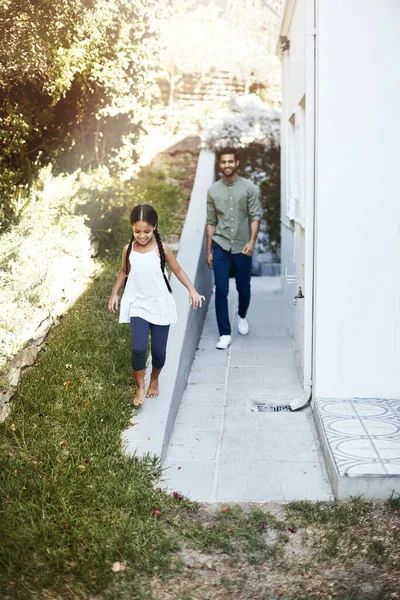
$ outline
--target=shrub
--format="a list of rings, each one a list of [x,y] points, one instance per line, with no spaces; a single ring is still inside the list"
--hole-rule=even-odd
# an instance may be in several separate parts
[[[6,359],[14,354],[32,334],[41,322],[47,317],[56,302],[67,297],[72,286],[88,277],[93,272],[94,264],[91,258],[90,233],[86,226],[84,216],[75,214],[78,200],[76,193],[79,185],[79,173],[68,175],[53,177],[50,168],[44,168],[41,173],[38,181],[31,191],[28,208],[26,208],[18,224],[8,229],[1,237],[0,264],[0,370]]]

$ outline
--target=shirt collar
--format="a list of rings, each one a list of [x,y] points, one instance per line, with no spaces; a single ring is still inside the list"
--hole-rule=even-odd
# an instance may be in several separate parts
[[[222,180],[225,185],[229,187],[233,186],[236,182],[238,178],[238,175],[235,175],[235,178],[230,182],[225,181],[224,177],[222,177]]]

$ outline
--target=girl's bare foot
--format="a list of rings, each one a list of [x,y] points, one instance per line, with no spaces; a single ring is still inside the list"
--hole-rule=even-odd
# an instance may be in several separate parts
[[[141,406],[144,402],[144,389],[142,388],[138,388],[137,387],[135,396],[133,400],[133,406],[137,407]]]
[[[154,398],[158,396],[159,394],[159,387],[158,378],[154,378],[156,379],[151,378],[150,381],[149,387],[147,391],[146,396],[148,398]]]

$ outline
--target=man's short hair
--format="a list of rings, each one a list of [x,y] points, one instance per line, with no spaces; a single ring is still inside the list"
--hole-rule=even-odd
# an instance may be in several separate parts
[[[217,151],[217,159],[219,163],[223,154],[224,155],[233,154],[235,158],[235,162],[239,160],[239,152],[237,148],[227,146],[227,147],[222,148]]]

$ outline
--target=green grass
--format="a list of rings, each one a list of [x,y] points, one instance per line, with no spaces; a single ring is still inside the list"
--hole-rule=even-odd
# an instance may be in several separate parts
[[[232,556],[236,561],[244,557],[251,564],[260,564],[271,558],[281,556],[283,548],[287,540],[285,524],[277,519],[272,515],[259,508],[253,508],[247,513],[239,506],[228,506],[215,513],[210,523],[203,523],[200,519],[192,523],[186,522],[182,533],[186,539],[193,543],[194,547],[203,552],[209,552],[216,549]],[[273,541],[269,542],[265,534],[268,530],[274,532]]]
[[[160,470],[156,459],[142,462],[123,456],[120,432],[130,424],[134,386],[130,365],[130,334],[128,325],[118,325],[118,318],[107,312],[107,301],[119,269],[122,246],[130,240],[129,212],[136,203],[145,202],[152,204],[159,214],[160,230],[164,239],[180,234],[184,217],[184,195],[181,189],[166,181],[165,174],[149,168],[141,173],[139,179],[122,186],[108,180],[97,189],[90,178],[86,191],[80,188],[93,233],[97,234],[102,245],[103,271],[50,334],[35,366],[25,373],[14,397],[11,415],[0,428],[0,598],[85,598],[90,594],[112,587],[113,579],[134,576],[136,584],[130,598],[147,598],[146,586],[139,581],[169,568],[169,551],[176,547],[176,534],[174,526],[167,528],[163,522],[188,505],[186,501],[155,491],[153,483]],[[115,561],[127,562],[127,572],[114,574],[110,568]],[[161,511],[159,517],[152,514],[153,508]]]
[[[152,515],[153,508],[161,509],[161,514],[175,503],[175,499],[155,492],[152,485],[154,467],[123,456],[120,441],[121,430],[128,426],[131,413],[130,402],[133,388],[130,370],[130,344],[128,327],[117,325],[117,319],[106,311],[107,299],[114,280],[116,257],[51,334],[47,344],[36,365],[26,374],[15,398],[11,416],[0,428],[2,442],[0,450],[2,501],[0,527],[0,584],[3,597],[28,598],[37,591],[47,588],[61,594],[69,585],[78,598],[81,590],[98,591],[112,580],[111,564],[115,561],[127,561],[132,568],[149,573],[168,564],[167,551],[174,543],[159,522],[163,520]]]
[[[389,500],[386,506],[382,505],[382,515],[386,512],[385,519],[379,519],[375,505],[360,498],[354,498],[350,501],[331,504],[304,502],[293,502],[286,507],[286,511],[289,521],[299,526],[308,528],[304,540],[313,550],[314,554],[322,560],[334,560],[339,558],[345,562],[350,562],[360,556],[365,557],[371,563],[375,565],[384,564],[390,568],[394,568],[399,558],[398,553],[392,553],[400,541],[400,533],[396,527],[388,527],[392,515],[398,515],[398,507]]]

